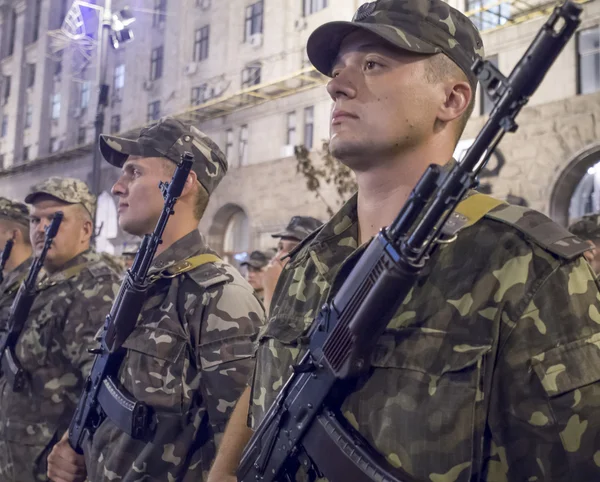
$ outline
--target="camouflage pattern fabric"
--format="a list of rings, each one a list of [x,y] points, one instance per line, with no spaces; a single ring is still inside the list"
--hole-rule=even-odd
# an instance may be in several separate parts
[[[317,28],[308,39],[307,46],[308,57],[317,70],[329,76],[343,40],[350,33],[359,29],[372,32],[398,48],[421,54],[432,54],[443,53],[456,63],[466,75],[474,91],[478,81],[471,67],[476,59],[484,57],[483,43],[477,29],[465,15],[442,0],[380,0],[361,5],[351,22],[337,21],[327,23]]]
[[[6,323],[9,316],[11,306],[14,298],[22,281],[26,278],[33,258],[29,258],[18,266],[12,271],[6,275],[2,283],[0,283],[0,330],[6,330]],[[43,276],[40,273],[40,278]]]
[[[29,226],[29,210],[25,204],[2,197],[0,197],[0,218],[4,218],[9,220],[14,221],[27,227]]]
[[[147,480],[168,481],[200,481],[205,480],[221,436],[234,405],[244,389],[254,368],[253,352],[257,333],[264,320],[264,313],[251,288],[234,268],[223,262],[205,264],[170,280],[163,279],[156,282],[154,291],[145,304],[135,329],[123,345],[128,351],[120,370],[120,382],[138,400],[151,405],[158,413],[158,436],[150,443],[132,439],[109,420],[103,422],[92,439],[84,447],[89,480],[127,482]],[[213,253],[205,244],[197,230],[179,240],[155,259],[151,273],[155,273],[197,254]]]
[[[24,482],[46,480],[46,459],[52,447],[59,439],[67,428],[85,379],[91,368],[93,357],[87,350],[96,345],[94,338],[103,321],[118,287],[116,274],[91,250],[77,256],[66,264],[61,272],[45,277],[38,286],[38,292],[24,330],[17,344],[16,355],[28,374],[28,382],[23,392],[13,392],[4,378],[0,378],[0,480]],[[71,277],[61,276],[66,270],[80,265],[80,271]]]
[[[379,340],[372,359],[372,376],[365,378],[343,404],[342,414],[393,466],[400,467],[426,482],[467,482],[600,480],[600,320],[598,283],[582,256],[570,261],[551,253],[518,229],[548,220],[544,215],[515,206],[501,205],[480,221],[460,232],[456,241],[439,247],[427,268]],[[343,269],[364,249],[357,247],[358,228],[355,196],[318,234],[299,247],[281,275],[273,299],[269,322],[260,333],[252,398],[250,423],[256,427],[290,374],[290,367],[299,361],[307,345],[306,334],[320,306],[334,294],[347,271]],[[504,222],[493,220],[491,216],[502,217]]]
[[[105,160],[117,167],[121,168],[130,155],[145,157],[164,157],[179,165],[182,155],[186,152],[192,153],[194,157],[193,171],[197,174],[198,180],[210,195],[226,174],[228,167],[227,159],[218,146],[205,134],[189,123],[184,123],[172,117],[163,117],[155,124],[141,130],[138,139],[134,140],[114,136],[102,135],[100,142],[100,149]]]
[[[73,178],[51,177],[50,178],[37,184],[32,187],[30,192],[25,199],[25,202],[30,204],[33,203],[36,197],[41,194],[46,194],[54,197],[64,202],[74,204],[81,203],[92,217],[94,217],[96,206],[96,198],[90,191],[86,183],[78,179]]]

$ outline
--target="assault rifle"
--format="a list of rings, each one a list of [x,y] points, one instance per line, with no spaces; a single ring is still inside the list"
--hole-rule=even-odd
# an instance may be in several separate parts
[[[118,372],[126,350],[122,345],[134,328],[151,284],[148,273],[170,216],[174,213],[174,206],[181,194],[194,160],[193,155],[187,152],[183,155],[170,183],[159,183],[164,199],[164,206],[154,231],[144,237],[133,264],[127,272],[105,322],[100,340],[100,346],[90,351],[96,355],[91,372],[86,382],[68,431],[69,443],[76,452],[83,453],[82,447],[85,440],[93,435],[102,422],[108,417],[122,430],[134,438],[142,439],[148,436],[154,427],[151,407],[134,399],[117,381]]]
[[[5,245],[0,258],[0,284],[2,283],[4,278],[3,275],[3,271],[8,260],[10,256],[14,242],[12,238],[6,241]]]
[[[237,475],[240,482],[286,480],[292,478],[300,463],[315,467],[319,474],[334,482],[411,481],[415,479],[404,471],[391,466],[348,424],[340,413],[342,403],[352,390],[352,382],[369,370],[371,357],[375,344],[409,292],[438,244],[443,241],[442,228],[459,203],[476,182],[476,178],[505,133],[517,130],[516,116],[537,88],[580,22],[581,7],[569,1],[554,10],[508,78],[489,62],[478,59],[472,67],[483,87],[495,104],[488,120],[461,162],[456,163],[446,172],[436,165],[429,166],[395,220],[372,240],[335,295],[319,312],[311,328],[308,350],[268,411],[246,448]]]
[[[45,236],[43,248],[39,256],[35,258],[30,267],[27,278],[21,284],[11,307],[7,321],[8,331],[0,336],[0,358],[3,374],[7,379],[13,391],[17,392],[23,390],[26,374],[15,353],[15,346],[23,330],[33,303],[37,294],[36,289],[38,275],[44,263],[48,251],[57,233],[63,218],[63,213],[57,210],[50,224],[45,229]]]

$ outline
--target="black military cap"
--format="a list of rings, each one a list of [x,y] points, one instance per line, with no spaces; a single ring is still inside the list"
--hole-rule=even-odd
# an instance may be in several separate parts
[[[283,231],[270,235],[275,238],[286,238],[301,241],[312,232],[324,224],[319,220],[313,217],[307,216],[294,216]]]
[[[249,256],[241,263],[241,267],[247,265],[257,269],[261,269],[269,263],[270,259],[265,253],[261,251],[256,250],[251,252]]]

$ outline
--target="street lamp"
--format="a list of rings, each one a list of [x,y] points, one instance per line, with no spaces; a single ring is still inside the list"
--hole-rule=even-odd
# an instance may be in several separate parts
[[[125,8],[115,13],[111,10],[111,0],[105,0],[103,9],[101,6],[101,26],[98,45],[98,67],[97,71],[99,91],[95,122],[94,121],[95,133],[92,173],[92,190],[97,197],[101,191],[100,183],[101,177],[101,155],[99,145],[99,140],[104,128],[105,110],[108,105],[109,89],[107,78],[109,40],[115,50],[127,42],[133,40],[133,33],[129,26],[136,20],[129,9]],[[94,230],[94,237],[98,234]]]

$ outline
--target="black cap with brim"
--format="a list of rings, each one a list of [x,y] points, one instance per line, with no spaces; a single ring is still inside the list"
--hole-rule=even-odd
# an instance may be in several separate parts
[[[307,54],[309,59],[318,71],[330,77],[333,64],[337,57],[343,40],[354,31],[361,30],[370,32],[389,42],[392,46],[416,53],[423,54],[434,54],[442,52],[440,48],[432,45],[406,32],[403,33],[407,41],[405,44],[399,45],[397,41],[398,37],[397,29],[389,25],[383,24],[372,24],[343,21],[333,21],[320,26],[310,36],[307,43]]]

